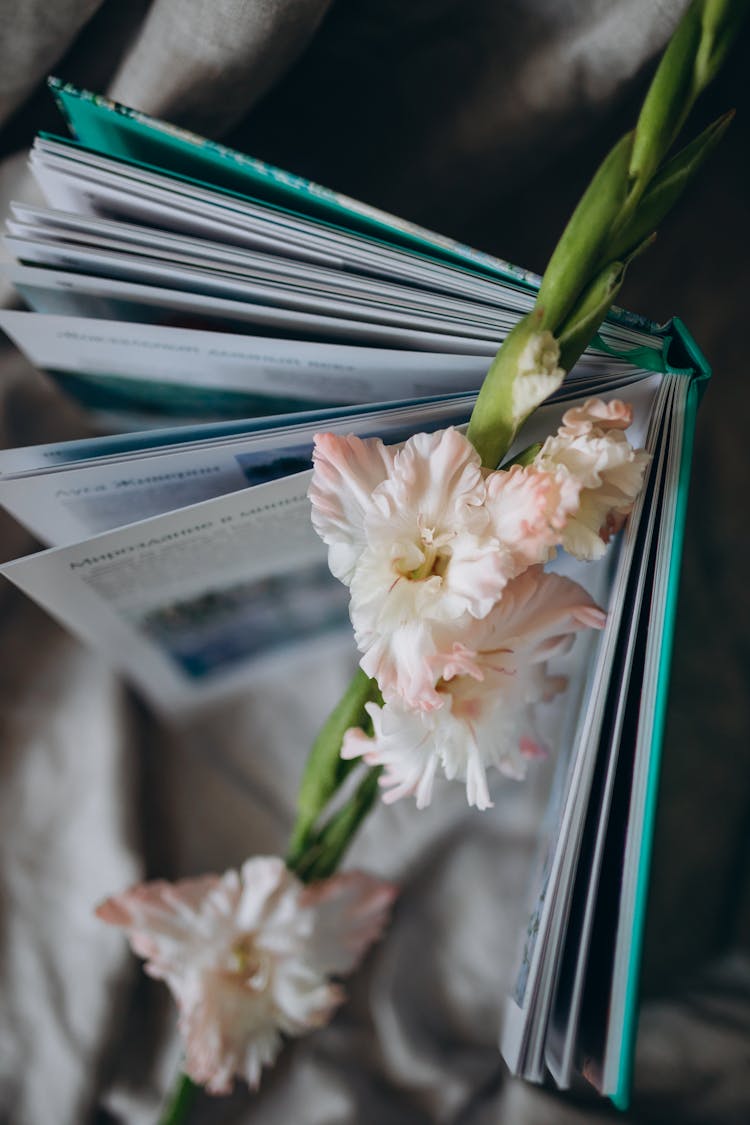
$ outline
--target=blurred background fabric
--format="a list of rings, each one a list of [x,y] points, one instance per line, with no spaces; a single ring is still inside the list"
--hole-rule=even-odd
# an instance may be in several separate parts
[[[205,134],[532,269],[541,269],[575,199],[609,144],[630,124],[655,61],[685,6],[684,0],[259,0],[23,0],[0,0],[0,200],[36,198],[24,158],[35,131],[60,127],[43,81],[49,72]],[[144,978],[121,937],[92,919],[98,900],[144,876],[171,878],[238,865],[248,854],[282,851],[292,818],[295,789],[311,737],[341,689],[353,662],[349,643],[323,668],[302,651],[241,699],[178,728],[163,728],[96,655],[84,649],[5,583],[0,591],[2,747],[0,759],[0,1122],[16,1125],[151,1122],[180,1059],[171,1004],[163,987]],[[715,376],[699,415],[644,966],[644,994],[633,1106],[622,1122],[740,1123],[750,1120],[750,899],[747,828],[750,805],[749,583],[750,391],[747,379],[750,95],[747,32],[699,112],[703,122],[734,103],[739,111],[728,138],[624,288],[620,302],[659,320],[680,313],[714,366]],[[498,784],[493,816],[469,815],[459,788],[422,815],[405,803],[373,814],[348,861],[395,878],[404,886],[392,927],[350,987],[351,999],[330,1027],[287,1048],[255,1099],[239,1087],[229,1101],[200,1098],[194,1121],[297,1125],[490,1125],[582,1125],[619,1117],[585,1091],[563,1096],[509,1080],[496,1047],[500,1002],[509,982],[526,869],[540,813],[538,785]],[[12,446],[78,436],[86,422],[49,382],[4,344],[0,353],[2,440]],[[3,515],[3,553],[7,559],[35,548],[28,536]]]

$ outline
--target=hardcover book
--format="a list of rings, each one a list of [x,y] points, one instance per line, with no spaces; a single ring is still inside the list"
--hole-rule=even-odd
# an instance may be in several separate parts
[[[29,161],[47,206],[12,205],[5,242],[14,260],[2,269],[28,307],[0,312],[0,325],[26,356],[89,410],[97,437],[0,452],[0,501],[46,548],[2,567],[5,576],[106,657],[163,713],[177,715],[243,688],[290,644],[339,645],[347,593],[327,571],[325,548],[311,528],[307,496],[313,435],[322,430],[403,441],[415,432],[465,426],[487,367],[506,333],[533,304],[538,279],[528,272],[132,110],[52,80],[50,84],[71,136],[38,136]],[[556,429],[564,412],[592,396],[627,399],[635,411],[629,439],[652,454],[646,485],[621,535],[604,560],[586,564],[586,586],[608,614],[606,626],[559,659],[570,688],[547,714],[550,796],[513,990],[503,1020],[502,1051],[512,1071],[539,1082],[548,1073],[564,1089],[580,1074],[622,1107],[628,1102],[638,1002],[638,977],[695,413],[709,368],[679,319],[662,326],[615,308],[560,389],[528,422],[514,447],[518,451]],[[579,564],[568,557],[549,565],[576,578]]]

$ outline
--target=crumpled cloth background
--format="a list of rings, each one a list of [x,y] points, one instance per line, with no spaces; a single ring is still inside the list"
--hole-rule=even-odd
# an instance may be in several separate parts
[[[24,171],[24,154],[36,129],[58,127],[42,79],[50,72],[205,133],[532,268],[541,268],[575,198],[607,145],[629,125],[654,59],[685,6],[684,0],[338,0],[56,0],[0,0],[1,199],[35,197]],[[282,851],[291,821],[295,787],[312,734],[341,689],[353,661],[348,640],[325,667],[303,650],[290,655],[286,675],[269,676],[243,698],[174,730],[160,726],[96,654],[87,651],[6,584],[0,591],[2,741],[0,801],[0,1121],[17,1125],[152,1122],[178,1062],[173,1010],[164,988],[144,978],[121,937],[92,919],[95,902],[143,876],[177,877],[236,865],[248,854]],[[717,373],[699,419],[648,930],[635,1094],[626,1122],[740,1123],[750,1119],[750,905],[747,872],[750,744],[747,494],[750,454],[747,370],[748,118],[747,33],[704,108],[706,118],[733,103],[743,109],[720,153],[626,286],[621,302],[659,319],[682,314]],[[563,1096],[509,1080],[496,1048],[498,1015],[511,970],[516,932],[540,809],[540,784],[522,786],[499,783],[492,815],[469,814],[458,786],[424,814],[404,804],[373,815],[348,861],[399,880],[403,887],[391,930],[350,985],[351,1001],[328,1028],[287,1048],[255,1099],[239,1088],[230,1100],[199,1099],[195,1122],[315,1125],[490,1125],[584,1125],[618,1116],[586,1092]],[[7,346],[1,355],[3,441],[22,444],[81,434],[86,422]],[[34,549],[29,537],[3,517],[4,557]]]

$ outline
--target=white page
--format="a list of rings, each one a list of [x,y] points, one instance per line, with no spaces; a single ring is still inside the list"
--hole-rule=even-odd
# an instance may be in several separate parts
[[[160,226],[166,230],[207,237],[292,259],[389,279],[410,282],[441,292],[453,293],[463,298],[469,295],[494,306],[499,291],[507,288],[503,282],[482,278],[459,268],[424,260],[417,254],[379,245],[352,233],[342,234],[313,221],[279,213],[261,204],[244,202],[240,211],[235,206],[239,201],[216,192],[194,189],[183,183],[154,175],[146,184],[129,178],[130,170],[112,160],[93,172],[68,159],[63,160],[38,152],[35,145],[30,162],[31,169],[50,206],[83,214],[126,217]],[[523,308],[529,303],[528,294],[518,291],[518,299]]]
[[[625,530],[607,609],[608,620],[598,645],[596,665],[592,674],[594,688],[587,702],[580,729],[575,739],[576,749],[560,801],[558,821],[550,828],[547,857],[539,872],[539,885],[534,889],[526,938],[523,942],[514,994],[509,998],[502,1032],[501,1051],[512,1072],[539,1079],[542,1074],[527,1069],[527,1054],[540,1055],[539,1033],[544,1031],[534,1024],[539,995],[548,1003],[554,981],[555,963],[547,955],[556,945],[566,913],[565,893],[561,899],[558,891],[569,887],[585,812],[587,794],[593,774],[599,714],[612,651],[619,631],[622,594],[632,561],[640,511],[638,502]],[[634,423],[628,432],[629,439],[637,447],[645,443],[651,420],[663,396],[663,376],[655,375],[628,389],[623,396],[634,407]],[[603,564],[591,564],[593,576],[594,568]],[[530,1041],[536,1032],[537,1042]]]
[[[420,312],[492,328],[497,326],[498,310],[483,304],[369,277],[365,278],[338,270],[326,269],[272,255],[229,246],[202,238],[181,236],[127,222],[109,221],[11,203],[16,220],[6,222],[7,231],[14,236],[42,241],[64,238],[95,248],[116,243],[134,253],[157,253],[161,258],[202,261],[213,267],[241,268],[256,280],[281,282],[343,299],[347,297],[366,297],[369,302],[377,302],[414,313]]]
[[[60,547],[106,530],[255,484],[274,475],[287,475],[308,467],[314,433],[322,429],[331,432],[379,436],[390,445],[406,439],[411,433],[467,423],[475,396],[462,396],[445,401],[425,403],[266,428],[258,432],[232,433],[163,447],[143,447],[70,463],[36,462],[33,471],[26,470],[0,480],[0,503],[45,544]],[[538,409],[509,452],[511,456],[533,441],[541,440],[558,427],[563,412],[582,398],[567,395]],[[0,457],[0,471],[13,462],[8,452]]]
[[[82,467],[90,463],[160,454],[167,449],[210,448],[252,433],[274,433],[281,437],[295,433],[298,427],[309,423],[319,429],[331,428],[340,419],[343,425],[358,425],[363,415],[371,419],[374,429],[380,424],[391,425],[391,419],[413,417],[430,418],[454,409],[471,411],[477,395],[470,393],[340,407],[296,411],[287,414],[208,422],[202,420],[164,426],[163,418],[149,429],[124,430],[120,427],[102,436],[0,450],[0,478]],[[562,386],[549,400],[549,404],[570,403],[578,398],[628,390],[635,382],[652,377],[652,372],[604,364],[591,372],[590,376],[573,378],[574,372],[569,374]],[[519,440],[525,440],[526,429]],[[527,425],[533,428],[533,419]]]
[[[630,975],[639,971],[639,958],[634,959],[633,935],[641,862],[650,854],[651,840],[644,840],[647,793],[657,718],[657,692],[665,628],[665,610],[669,584],[679,491],[679,479],[684,440],[685,418],[689,381],[685,378],[679,380],[673,407],[662,519],[660,523],[654,586],[649,613],[642,691],[639,710],[631,795],[628,814],[617,928],[602,1080],[602,1091],[608,1095],[615,1093],[618,1086],[625,1028],[624,1015],[629,989],[636,986]]]
[[[36,138],[29,165],[49,203],[57,208],[94,216],[103,215],[145,221],[168,230],[217,239],[225,243],[248,246],[282,256],[311,261],[323,265],[411,283],[524,313],[532,308],[535,296],[518,285],[482,276],[456,266],[422,257],[419,253],[383,245],[362,236],[248,200],[244,200],[184,182],[46,139]],[[601,333],[614,343],[663,347],[663,339],[645,331],[614,322],[604,325]]]
[[[112,458],[124,459],[152,452],[158,454],[171,449],[197,448],[245,437],[252,434],[294,434],[301,427],[308,426],[320,429],[339,421],[343,424],[359,424],[360,419],[373,418],[373,426],[380,418],[387,426],[391,417],[431,416],[431,412],[457,408],[471,410],[476,398],[475,394],[459,394],[422,399],[300,411],[284,414],[181,425],[170,425],[138,432],[109,434],[74,440],[0,450],[0,477],[41,472],[53,472],[71,467],[83,467],[95,461],[106,461]]]
[[[439,354],[267,338],[206,331],[2,310],[0,314],[0,325],[34,365],[44,369],[80,374],[122,376],[138,381],[303,399],[312,402],[352,403],[412,397],[477,389],[487,368],[485,356]]]
[[[5,565],[2,572],[74,632],[111,657],[156,705],[168,710],[179,710],[244,686],[259,654],[246,655],[241,647],[254,644],[252,631],[246,635],[238,625],[247,622],[246,607],[271,621],[271,631],[278,634],[269,605],[278,613],[278,602],[259,599],[251,583],[322,563],[327,552],[311,528],[306,492],[310,474],[303,473],[206,501],[106,533],[74,545],[54,549]],[[311,611],[315,618],[310,627],[338,620],[346,604],[345,589],[321,571],[307,573],[305,589],[314,589],[314,597],[306,599],[293,580],[276,592],[284,604],[298,605],[302,624]],[[144,621],[149,614],[159,620],[159,636],[146,636]],[[186,653],[205,668],[200,674],[185,672]],[[171,641],[162,635],[171,628],[176,635]],[[304,609],[310,600],[315,608]]]
[[[272,432],[246,435],[223,441],[179,447],[160,452],[149,450],[125,457],[114,457],[68,468],[0,480],[0,503],[40,540],[50,546],[66,546],[105,531],[255,485],[274,476],[286,476],[310,468],[313,437],[320,425],[305,425]],[[447,404],[393,412],[389,415],[364,415],[329,421],[324,428],[330,432],[380,436],[390,445],[404,440],[413,433],[467,422],[471,406]]]
[[[645,511],[646,490],[642,490],[631,513],[623,538],[622,565],[616,579],[601,651],[601,663],[580,743],[580,754],[583,766],[577,787],[571,794],[571,817],[559,843],[561,862],[555,882],[552,911],[546,936],[547,954],[541,962],[530,1026],[523,1075],[533,1081],[541,1081],[544,1071],[544,1050],[550,1011],[562,952],[563,934],[568,921],[585,820],[598,753],[603,719],[605,715],[609,680],[626,610],[624,593],[633,566],[644,566],[640,548],[640,530]],[[663,415],[668,410],[677,377],[668,375],[664,379],[658,393],[646,446],[652,453],[661,440],[663,432]]]
[[[254,324],[263,324],[267,318],[265,307],[251,303],[242,283],[225,282],[212,287],[242,294],[242,300],[197,292],[193,289],[185,289],[108,277],[103,274],[74,273],[53,268],[2,264],[0,274],[13,284],[34,311],[54,315],[85,316],[131,321],[165,322],[171,313],[184,319],[186,315],[218,326],[235,328],[244,323],[251,332]],[[174,271],[157,265],[156,276],[168,275],[173,280],[200,283],[201,278],[189,273],[174,278]],[[272,309],[269,317],[283,329],[298,326],[298,321]],[[504,336],[512,322],[510,314],[500,314],[496,332]],[[312,321],[312,328],[328,327],[329,321]],[[346,322],[343,332],[331,334],[351,334],[351,324]],[[97,256],[95,265],[106,264],[104,257]],[[367,326],[359,325],[356,331],[367,334]],[[482,350],[488,352],[495,347],[494,341]],[[436,330],[445,326],[434,321]],[[126,271],[137,274],[137,268]]]
[[[39,238],[28,236],[28,229],[22,224],[8,223],[10,236],[5,238],[7,247],[20,260],[57,265],[60,254],[65,254],[71,262],[78,256],[84,263],[99,260],[106,254],[118,273],[125,268],[134,278],[139,270],[154,268],[172,275],[176,271],[198,271],[198,276],[242,285],[249,300],[256,303],[341,319],[351,319],[424,331],[458,335],[491,342],[495,342],[498,324],[510,321],[501,314],[477,324],[467,317],[458,318],[446,312],[420,311],[416,300],[410,308],[373,293],[366,296],[360,293],[342,293],[340,287],[316,285],[272,277],[258,278],[258,271],[238,264],[214,264],[210,259],[176,253],[166,256],[156,248],[131,246],[122,239],[102,238],[92,245],[89,239],[74,232],[52,233]]]
[[[262,303],[260,290],[242,278],[197,266],[192,267],[174,266],[157,260],[63,244],[43,244],[8,237],[6,244],[11,253],[24,262],[101,275],[134,282],[189,290],[247,302],[246,317],[248,321],[268,329],[329,340],[342,340],[387,346],[468,354],[494,355],[504,334],[498,330],[496,338],[468,326],[459,333],[454,326],[426,318],[389,316],[392,325],[365,319],[358,311],[356,316],[333,316],[333,306],[328,307],[330,314]],[[277,298],[266,292],[266,298]]]
[[[90,539],[82,544],[41,553],[1,567],[0,571],[78,636],[107,656],[143,693],[157,709],[179,717],[203,703],[246,687],[259,667],[306,629],[314,637],[346,619],[347,590],[326,572],[326,549],[311,527],[306,492],[311,474],[307,473],[209,501]]]
[[[299,314],[288,314],[276,309],[267,309],[239,300],[94,275],[11,264],[0,265],[0,274],[13,283],[36,311],[48,315],[93,317],[132,323],[161,323],[172,316],[179,319],[193,317],[224,328],[234,327],[244,322],[250,325],[269,319],[283,329],[300,327]],[[620,378],[635,370],[628,360],[605,355],[594,347],[584,353],[566,376],[566,382],[602,377]],[[412,333],[408,338],[419,345],[440,346],[441,351],[453,353],[456,349],[456,338]],[[340,325],[343,338],[352,335],[352,322],[312,318],[304,322],[303,328]],[[495,343],[484,345],[469,340],[464,342],[467,354],[484,354],[488,360],[494,353]],[[358,323],[353,330],[359,335],[373,336],[373,328]],[[506,314],[508,329],[514,322],[511,314]],[[174,271],[167,270],[168,279],[174,280]]]
[[[586,897],[579,928],[575,934],[576,963],[571,985],[567,1011],[559,1013],[560,1025],[551,1019],[547,1032],[545,1057],[548,1068],[559,1088],[568,1088],[572,1078],[577,1031],[579,1025],[592,928],[596,906],[610,811],[613,795],[625,714],[630,692],[640,694],[642,686],[640,682],[631,683],[631,675],[644,597],[651,592],[646,590],[647,563],[657,527],[662,517],[662,491],[666,460],[666,429],[668,425],[669,406],[667,406],[651,473],[654,480],[654,488],[642,522],[639,545],[640,564],[636,572],[632,597],[628,601],[629,621],[623,620],[622,635],[624,651],[617,688],[617,702],[606,748],[600,744],[599,755],[606,751],[607,763],[601,793],[596,810],[598,821],[589,864],[584,873]],[[568,922],[565,938],[566,945],[571,939]]]

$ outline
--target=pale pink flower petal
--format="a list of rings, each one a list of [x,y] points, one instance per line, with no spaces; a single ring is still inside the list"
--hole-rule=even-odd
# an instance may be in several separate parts
[[[344,994],[328,977],[348,973],[383,929],[395,893],[392,886],[356,871],[305,888],[277,857],[259,857],[246,862],[240,871],[169,884],[164,882],[145,884],[106,901],[97,911],[99,918],[125,929],[134,950],[148,959],[145,971],[166,981],[179,1004],[179,1027],[185,1041],[187,1074],[215,1094],[229,1092],[235,1074],[257,1087],[263,1066],[272,1062],[281,1046],[281,1035],[299,1035],[326,1022]]]
[[[579,509],[567,519],[561,541],[564,548],[579,559],[594,559],[603,556],[607,541],[628,515],[641,488],[650,457],[645,451],[633,449],[623,432],[632,421],[632,407],[617,400],[588,399],[583,406],[566,411],[557,434],[548,438],[535,460],[535,465],[542,470],[566,473],[581,487]]]
[[[437,772],[465,782],[468,802],[483,810],[491,805],[485,770],[491,766],[516,779],[525,776],[528,758],[542,749],[534,729],[533,706],[548,700],[565,687],[564,680],[547,672],[547,661],[571,645],[575,633],[585,628],[602,628],[606,616],[578,584],[534,566],[509,583],[492,612],[484,619],[471,619],[465,624],[463,644],[453,644],[437,662],[447,674],[437,681],[435,691],[442,705],[429,710],[417,710],[398,697],[387,701],[383,707],[367,704],[375,735],[368,739],[361,730],[348,731],[341,754],[347,758],[362,757],[369,764],[383,767],[381,782],[386,802],[413,795],[419,808],[429,805]]]
[[[574,407],[565,412],[562,421],[562,427],[568,435],[589,433],[596,427],[603,429],[627,429],[632,424],[633,418],[632,406],[617,399],[606,400],[590,398],[580,407]]]
[[[370,505],[373,491],[389,474],[393,461],[393,452],[379,439],[361,439],[354,435],[344,437],[329,433],[316,434],[313,456],[314,472],[308,494],[312,507],[312,521],[316,531],[329,548],[329,566],[333,575],[348,585],[365,542],[363,528],[364,516]]]
[[[513,574],[517,575],[529,566],[548,561],[561,541],[568,519],[578,510],[581,484],[565,471],[545,471],[533,466],[513,466],[510,470],[493,472],[487,478],[488,505],[494,531],[512,561]]]
[[[397,893],[396,887],[360,872],[346,872],[310,885],[302,895],[302,905],[315,907],[315,925],[307,961],[320,972],[327,975],[349,974],[355,968],[367,950],[381,935]]]

